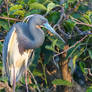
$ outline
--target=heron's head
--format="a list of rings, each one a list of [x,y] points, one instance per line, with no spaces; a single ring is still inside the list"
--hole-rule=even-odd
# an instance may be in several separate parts
[[[52,28],[48,22],[48,21],[44,16],[37,14],[33,14],[35,15],[31,15],[30,14],[28,23],[34,25],[38,28],[44,27],[49,30],[49,31],[57,36],[65,43],[65,42],[56,31]]]

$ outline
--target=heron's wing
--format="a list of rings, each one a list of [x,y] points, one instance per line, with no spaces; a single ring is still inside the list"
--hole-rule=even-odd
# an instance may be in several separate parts
[[[24,51],[24,47],[27,46],[28,41],[27,43],[28,39],[25,35],[23,35],[22,31],[24,30],[22,29],[26,30],[26,29],[25,25],[27,24],[23,25],[21,28],[21,30],[16,28],[22,24],[22,23],[16,23],[18,24],[14,24],[13,26],[7,34],[7,37],[6,35],[4,43],[3,46],[4,44],[3,49],[3,53],[2,51],[3,57],[3,63],[5,67],[6,65],[6,64],[8,52],[9,47],[12,47],[10,45],[10,41],[13,45],[14,38],[17,32],[17,36],[19,37],[19,41],[17,42],[19,42],[18,44],[19,50],[22,52],[21,55]],[[24,24],[25,23],[23,23],[23,24]],[[17,25],[17,26],[16,27],[16,25]],[[22,28],[23,26],[23,29]],[[19,34],[20,34],[20,35],[19,36]],[[17,39],[18,39],[18,38],[17,37]]]
[[[19,49],[18,44],[19,44],[18,40],[15,26],[13,26],[9,33],[7,35],[5,39],[3,50],[3,60],[6,74],[7,74],[9,82],[12,84],[13,83],[14,71],[14,67],[15,69],[16,81],[18,81],[21,76],[21,75],[24,71],[25,67],[25,64],[29,63],[28,62],[28,60],[31,55],[33,51],[33,49],[28,50],[24,50],[22,54],[19,52]]]
[[[6,37],[5,38],[3,46],[3,52],[2,53],[3,57],[3,61],[4,69],[6,70],[4,70],[6,73],[7,75],[8,71],[8,67],[7,69],[8,65],[7,58],[8,52],[8,48],[9,42],[12,36],[12,33],[16,32],[14,31],[14,27],[12,28],[10,28],[12,29],[8,32]],[[13,35],[14,35],[14,34],[13,33]]]

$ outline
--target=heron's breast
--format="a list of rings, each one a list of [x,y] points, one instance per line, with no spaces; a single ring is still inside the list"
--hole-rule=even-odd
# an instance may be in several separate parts
[[[31,52],[33,50],[26,50],[21,54],[19,50],[18,44],[19,44],[17,39],[17,35],[16,31],[14,31],[10,40],[8,47],[8,59],[7,59],[10,67],[9,68],[10,72],[13,68],[13,64],[15,67],[15,71],[17,75],[19,73],[21,68],[24,67],[26,66],[24,65],[28,63],[29,56],[30,58]]]

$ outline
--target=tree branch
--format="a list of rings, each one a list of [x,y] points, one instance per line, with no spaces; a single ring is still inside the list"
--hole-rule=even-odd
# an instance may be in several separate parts
[[[73,21],[77,24],[83,25],[87,26],[92,27],[92,25],[91,24],[87,24],[82,22],[79,20],[75,18],[71,17],[72,21]]]
[[[75,30],[81,35],[87,35],[92,34],[91,31],[83,31],[83,32],[76,26],[75,25]]]
[[[0,19],[10,20],[17,21],[21,21],[23,20],[12,18],[8,17],[4,17],[0,16]]]
[[[86,34],[83,38],[78,41],[73,45],[67,49],[59,53],[54,55],[53,59],[53,61],[55,57],[62,54],[66,52],[72,48],[74,48],[77,44],[81,42],[86,38],[89,36],[87,35]]]

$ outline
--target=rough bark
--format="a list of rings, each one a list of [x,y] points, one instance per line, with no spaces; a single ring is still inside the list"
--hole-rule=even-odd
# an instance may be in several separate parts
[[[72,82],[72,77],[68,67],[68,64],[69,60],[67,59],[65,59],[67,55],[67,52],[63,53],[62,56],[63,60],[59,63],[61,63],[60,66],[61,64],[61,69],[63,80],[68,80],[66,81]],[[64,88],[64,92],[70,92],[72,91],[68,88],[70,87],[65,86]],[[64,50],[68,49],[70,47],[67,45],[65,45]]]

